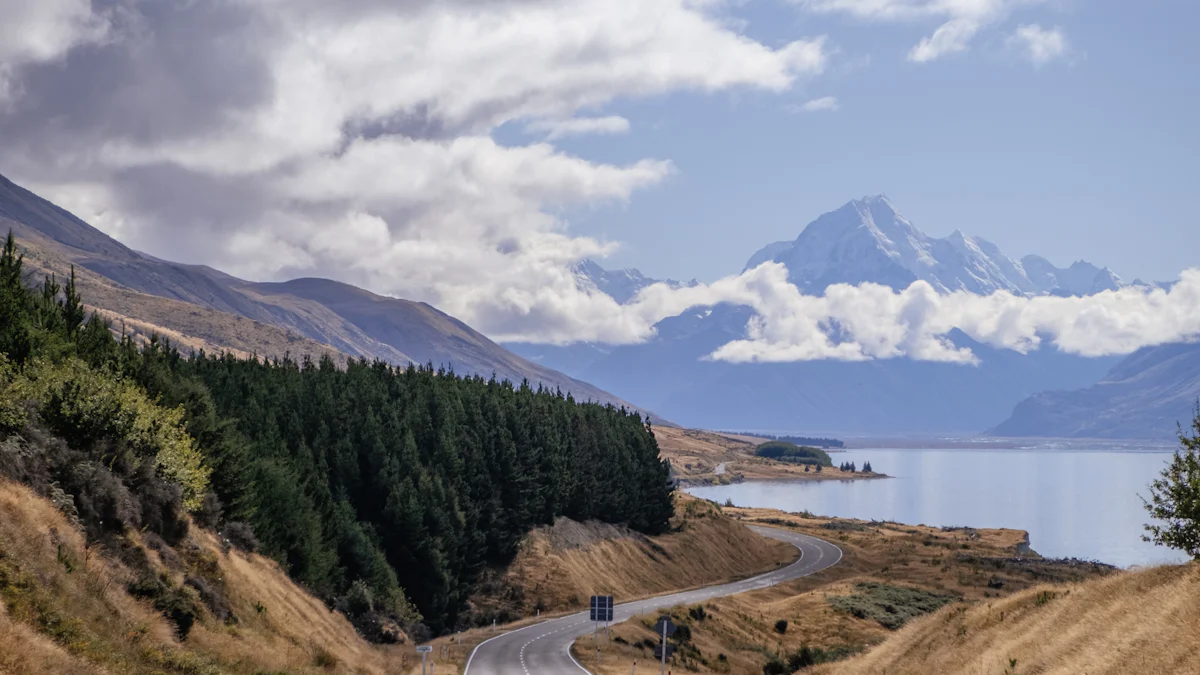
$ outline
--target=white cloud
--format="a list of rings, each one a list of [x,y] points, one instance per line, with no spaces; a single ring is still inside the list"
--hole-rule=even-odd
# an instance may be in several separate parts
[[[1040,66],[1066,54],[1068,50],[1068,45],[1065,35],[1058,27],[1046,29],[1036,24],[1023,24],[1009,37],[1009,45],[1021,50],[1022,54],[1034,64]]]
[[[945,55],[961,52],[966,50],[970,41],[979,30],[980,24],[976,21],[969,19],[954,19],[940,26],[930,37],[924,38],[911,50],[908,56],[909,60],[919,63],[931,61]]]
[[[561,120],[537,120],[526,126],[526,132],[545,134],[546,140],[552,141],[571,136],[594,134],[618,134],[627,133],[631,127],[628,119],[618,116],[607,116],[605,117],[593,117],[573,118]]]
[[[122,12],[102,17],[85,0],[45,0],[75,12],[60,12],[57,26],[76,26],[48,48],[19,51],[64,61],[62,66],[29,74],[14,66],[13,77],[38,77],[11,112],[0,111],[0,162],[47,197],[69,203],[130,244],[159,256],[208,264],[256,279],[318,274],[365,286],[377,292],[428,301],[495,337],[560,342],[582,339],[629,343],[649,336],[651,323],[621,312],[612,298],[578,289],[570,264],[613,251],[613,244],[569,232],[569,210],[617,203],[668,178],[674,169],[667,159],[647,158],[618,165],[592,161],[559,151],[551,141],[576,133],[623,133],[630,123],[602,112],[611,101],[685,91],[708,93],[745,89],[784,93],[799,79],[821,74],[827,62],[821,36],[770,47],[741,34],[722,0],[415,0],[411,2],[288,0],[122,2]],[[491,133],[506,122],[545,132],[545,141],[515,146],[496,143]],[[62,58],[83,43],[99,45],[87,59]],[[110,25],[103,40],[91,29]],[[15,3],[23,11],[41,3]]]
[[[1046,0],[790,0],[808,11],[819,13],[842,13],[868,20],[914,22],[934,20],[942,21],[932,34],[922,39],[908,52],[908,60],[920,63],[928,62],[950,54],[966,51],[972,39],[985,27],[996,23],[1020,6],[1042,3]]]
[[[811,112],[834,111],[839,110],[840,106],[838,99],[832,96],[827,96],[807,101],[801,105],[790,108],[794,112]]]
[[[920,360],[970,364],[978,359],[968,350],[954,347],[945,337],[956,327],[979,342],[1024,353],[1048,343],[1061,351],[1087,356],[1127,354],[1143,347],[1200,338],[1200,269],[1186,271],[1171,291],[1130,287],[1086,297],[1022,297],[1003,292],[985,296],[962,292],[940,295],[922,280],[899,292],[876,284],[830,286],[823,296],[805,296],[787,280],[787,270],[779,263],[767,263],[737,276],[690,288],[672,289],[662,284],[644,289],[627,311],[645,321],[680,313],[691,307],[726,302],[751,306],[757,312],[744,339],[731,342],[716,349],[710,358],[733,362],[776,362],[830,359],[855,361],[904,357]]]

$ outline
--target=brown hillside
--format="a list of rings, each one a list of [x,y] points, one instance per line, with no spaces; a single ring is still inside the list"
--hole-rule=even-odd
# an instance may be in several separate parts
[[[182,587],[185,575],[201,576],[221,597],[234,618],[223,621],[207,610],[183,641],[177,639],[173,626],[146,601],[134,599],[125,589],[136,578],[133,572],[115,558],[117,552],[85,547],[81,533],[49,502],[22,485],[0,479],[0,672],[9,675],[82,673],[184,673],[194,675],[273,672],[394,674],[411,646],[376,647],[362,640],[347,621],[291,582],[273,561],[223,548],[213,535],[195,528],[174,550],[159,543],[152,548],[135,537],[133,545],[145,552],[160,572]]]
[[[560,517],[554,526],[535,529],[523,543],[519,554],[509,568],[509,579],[524,591],[525,598],[550,610],[583,608],[590,594],[612,594],[622,602],[667,592],[709,585],[749,576],[790,562],[798,556],[795,547],[760,536],[724,514],[712,503],[680,494],[672,533],[650,538],[621,527],[600,523],[579,523]]]
[[[597,401],[632,408],[632,404],[590,385],[516,356],[465,324],[424,303],[380,296],[347,284],[321,279],[302,279],[276,284],[251,283],[205,266],[167,262],[130,249],[62,209],[0,176],[0,236],[11,229],[43,270],[65,275],[72,263],[79,268],[85,302],[149,326],[157,326],[196,343],[265,356],[319,354],[333,350],[349,356],[383,360],[400,366],[413,362],[452,367],[460,374],[493,375],[515,382],[523,380],[572,393],[576,399]]]
[[[838,565],[781,585],[705,602],[705,618],[697,618],[692,607],[676,607],[669,611],[678,624],[688,625],[691,637],[668,666],[675,672],[728,673],[759,675],[772,655],[791,655],[803,646],[847,652],[877,649],[899,634],[874,618],[837,610],[829,600],[864,592],[859,584],[878,584],[940,596],[958,607],[999,602],[1001,597],[1038,587],[1049,581],[1074,582],[1112,574],[1112,567],[1077,562],[1046,560],[1026,548],[1026,533],[1017,530],[925,527],[790,514],[772,510],[721,508],[724,513],[743,522],[788,528],[835,543],[845,555]],[[652,626],[655,616],[646,616],[614,627],[613,635],[623,640],[601,645],[604,665],[591,669],[601,675],[623,675],[637,659],[641,668],[652,656],[644,641],[654,639]],[[575,643],[576,654],[594,658],[596,647],[588,636]],[[904,672],[931,674],[955,672],[926,667]],[[894,612],[906,611],[906,605],[898,601],[890,605]],[[783,633],[775,627],[780,620],[788,622]],[[862,673],[893,672],[866,668]]]
[[[1077,584],[1037,587],[1001,600],[949,608],[910,625],[875,649],[847,662],[811,671],[816,675],[884,674],[901,675],[935,673],[974,675],[1040,674],[1045,675],[1171,675],[1200,672],[1200,564],[1190,564],[1119,573],[1106,578]]]

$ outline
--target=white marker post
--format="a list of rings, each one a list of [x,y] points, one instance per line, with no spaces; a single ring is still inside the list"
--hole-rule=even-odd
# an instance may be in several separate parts
[[[427,661],[427,656],[432,650],[432,646],[428,645],[421,645],[416,647],[416,651],[422,655],[422,675],[426,675]]]

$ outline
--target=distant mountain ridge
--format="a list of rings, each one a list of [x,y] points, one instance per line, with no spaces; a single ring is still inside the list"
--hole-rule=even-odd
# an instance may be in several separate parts
[[[586,343],[564,346],[518,344],[506,345],[521,355],[634,399],[686,426],[784,432],[979,432],[1009,415],[1016,403],[1043,390],[1086,387],[1098,381],[1119,359],[1112,357],[1093,359],[1043,349],[1027,356],[977,343],[957,330],[948,337],[957,346],[970,348],[983,362],[976,367],[893,359],[853,363],[830,361],[734,364],[705,359],[718,347],[744,337],[753,309],[743,306],[695,307],[657,323],[655,337],[643,344],[617,346]],[[1113,272],[1081,261],[1064,270],[1035,255],[1015,261],[990,242],[956,232],[943,240],[927,236],[905,218],[881,195],[852,201],[806,225],[795,240],[770,244],[751,256],[745,269],[773,260],[787,266],[790,280],[806,293],[821,294],[829,284],[874,282],[899,290],[922,278],[942,293],[958,290],[985,293],[1004,291],[1025,295],[1076,295],[1122,287],[1123,283]],[[626,290],[654,282],[637,271],[610,272],[592,262],[576,269],[582,287],[604,290],[618,278]]]
[[[591,259],[585,259],[574,265],[571,269],[575,275],[577,287],[586,292],[601,292],[611,297],[621,304],[627,304],[644,288],[657,283],[664,283],[673,288],[695,286],[698,282],[694,279],[688,282],[681,282],[673,280],[660,280],[647,277],[638,270],[633,268],[607,270]]]
[[[1174,438],[1179,425],[1191,419],[1200,396],[1200,343],[1164,345],[1140,350],[1121,361],[1095,385],[1075,390],[1058,390],[1039,393],[1019,403],[1010,417],[988,432],[999,436],[1018,436],[1101,438]]]
[[[995,243],[957,231],[942,239],[929,237],[899,213],[885,195],[875,195],[852,201],[808,224],[794,241],[772,243],[755,253],[746,264],[746,270],[772,260],[786,265],[790,281],[807,294],[821,294],[830,284],[873,282],[901,289],[920,279],[929,283],[939,292],[966,291],[979,294],[1007,291],[1018,294],[1085,295],[1118,288],[1126,284],[1111,270],[1080,261],[1063,270],[1043,258],[1031,254],[1017,261],[1005,255]]]
[[[132,250],[59,207],[0,176],[0,235],[12,229],[28,252],[32,271],[65,274],[71,264],[78,266],[85,300],[116,320],[129,322],[129,328],[162,333],[183,346],[233,350],[238,353],[265,356],[342,354],[403,365],[411,362],[450,366],[458,373],[497,377],[519,383],[523,380],[572,393],[577,399],[607,402],[632,408],[638,407],[593,386],[517,356],[456,319],[425,303],[384,297],[347,284],[323,279],[300,279],[279,283],[247,282],[209,267],[169,262]]]

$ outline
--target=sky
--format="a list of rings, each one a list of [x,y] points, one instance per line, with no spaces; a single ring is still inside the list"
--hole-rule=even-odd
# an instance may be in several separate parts
[[[759,313],[742,344],[715,355],[732,360],[911,358],[971,362],[944,340],[952,326],[995,344],[1026,350],[1045,340],[1080,353],[1116,353],[1199,334],[1200,275],[1169,293],[1133,290],[1072,304],[1044,298],[935,297],[929,289],[854,288],[821,299],[805,298],[771,265],[739,275],[746,257],[768,242],[795,237],[805,223],[855,197],[883,192],[919,227],[939,237],[957,228],[990,239],[1015,256],[1036,252],[1061,265],[1083,257],[1130,278],[1177,279],[1200,242],[1200,216],[1188,197],[1198,174],[1197,133],[1187,124],[1197,106],[1199,48],[1186,32],[1200,16],[1193,3],[1054,0],[278,0],[0,0],[0,172],[77,214],[130,246],[169,260],[206,264],[253,280],[325,275],[385,294],[430,302],[499,340],[637,342],[654,336],[653,323],[695,304],[738,301]],[[685,290],[655,287],[628,306],[578,286],[570,268],[584,258],[706,284]],[[830,338],[834,323],[851,332]]]
[[[612,267],[632,266],[658,278],[710,280],[739,271],[753,252],[770,241],[794,239],[807,222],[855,197],[882,192],[921,230],[942,237],[957,229],[989,239],[1015,258],[1035,252],[1062,266],[1082,258],[1113,269],[1125,279],[1172,280],[1199,259],[1200,212],[1189,199],[1200,176],[1200,135],[1195,122],[1200,105],[1200,44],[1191,35],[1200,18],[1200,2],[1079,0],[1014,7],[1008,17],[981,29],[965,51],[920,64],[906,58],[909,50],[937,26],[942,17],[904,21],[863,20],[844,13],[809,14],[780,3],[749,3],[737,13],[746,20],[745,33],[770,45],[797,35],[828,34],[834,53],[827,71],[780,94],[677,95],[617,104],[605,110],[631,119],[629,135],[572,139],[564,148],[612,160],[645,155],[671,158],[678,172],[656,189],[639,194],[624,208],[592,214],[578,225],[581,231],[629,242],[605,262]],[[1024,24],[1061,32],[1064,50],[1039,64],[1009,39]],[[836,109],[793,113],[809,101],[836,100]]]

